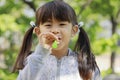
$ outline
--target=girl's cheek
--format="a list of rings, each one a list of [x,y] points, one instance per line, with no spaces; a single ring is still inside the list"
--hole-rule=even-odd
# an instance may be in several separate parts
[[[44,37],[42,33],[41,34],[40,33],[38,37],[39,43],[43,43],[45,35]]]

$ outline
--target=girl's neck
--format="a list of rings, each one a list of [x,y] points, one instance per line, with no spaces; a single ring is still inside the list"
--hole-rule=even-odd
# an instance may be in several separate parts
[[[63,57],[67,55],[68,51],[68,49],[63,49],[65,50],[61,49],[63,50],[52,50],[52,55],[54,55],[57,59],[61,59]]]

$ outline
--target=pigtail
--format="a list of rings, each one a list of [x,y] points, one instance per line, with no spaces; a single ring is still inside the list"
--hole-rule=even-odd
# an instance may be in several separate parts
[[[78,62],[79,66],[78,66],[80,74],[80,76],[84,79],[82,80],[87,80],[91,79],[92,75],[92,71],[94,71],[96,66],[98,66],[96,64],[94,55],[92,54],[90,44],[89,39],[86,33],[82,27],[78,28],[80,29],[79,36],[75,46],[74,51],[78,53],[77,56],[78,54]]]
[[[20,50],[16,61],[14,66],[13,71],[14,72],[17,70],[22,69],[24,66],[24,64],[23,64],[26,57],[31,53],[32,41],[32,35],[34,27],[31,27],[25,34],[22,45]]]

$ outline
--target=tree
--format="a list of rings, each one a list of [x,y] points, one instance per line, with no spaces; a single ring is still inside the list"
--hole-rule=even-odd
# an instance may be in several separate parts
[[[94,0],[90,6],[93,10],[94,13],[102,14],[104,16],[108,16],[108,18],[112,25],[112,30],[111,28],[112,35],[110,36],[113,36],[116,32],[117,27],[120,21],[117,21],[119,17],[120,13],[120,5],[119,7],[120,1],[118,0],[115,1],[111,0],[101,0],[97,1],[99,0]],[[114,73],[114,69],[115,57],[115,50],[112,50],[111,57],[111,65],[112,73]],[[115,45],[117,46],[116,43]]]

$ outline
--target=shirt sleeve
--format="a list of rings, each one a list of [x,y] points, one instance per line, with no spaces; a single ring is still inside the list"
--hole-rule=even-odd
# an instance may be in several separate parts
[[[102,78],[100,74],[100,72],[98,68],[96,68],[93,74],[92,80],[102,80]]]
[[[30,55],[26,58],[25,65],[25,67],[21,70],[19,72],[19,76],[18,74],[17,80],[35,80],[35,79],[37,75],[41,70],[41,68],[42,68],[44,64],[44,60],[49,54],[50,53],[49,50],[46,49],[39,45],[36,47],[36,48],[35,52]]]

